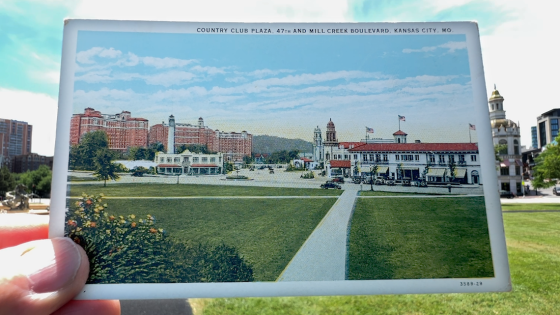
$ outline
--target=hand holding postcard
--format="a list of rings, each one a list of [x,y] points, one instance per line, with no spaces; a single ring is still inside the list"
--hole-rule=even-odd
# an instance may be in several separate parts
[[[56,152],[51,211],[51,236],[68,236],[87,250],[91,264],[90,278],[80,298],[85,299],[380,294],[507,291],[510,285],[477,25],[473,23],[258,24],[67,20],[65,26]]]

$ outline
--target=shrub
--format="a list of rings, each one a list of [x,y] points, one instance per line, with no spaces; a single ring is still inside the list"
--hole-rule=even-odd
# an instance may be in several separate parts
[[[315,176],[313,172],[311,171],[309,172],[308,172],[304,174],[301,175],[301,178],[306,179],[311,179],[315,178]]]
[[[104,203],[102,194],[96,196],[83,194],[81,198],[70,205],[66,218],[66,235],[84,248],[90,261],[90,274],[88,280],[89,284],[106,283],[163,283],[186,282],[225,282],[254,281],[252,267],[241,257],[235,248],[223,244],[214,246],[191,242],[181,243],[168,236],[165,230],[157,227],[155,218],[149,214],[144,218],[139,218],[132,214],[127,216],[112,216],[106,210],[108,205]]]

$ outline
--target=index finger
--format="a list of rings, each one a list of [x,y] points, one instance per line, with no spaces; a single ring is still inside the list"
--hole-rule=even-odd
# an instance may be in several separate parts
[[[0,249],[9,247],[34,240],[43,239],[48,238],[48,230],[49,216],[44,215],[22,214],[11,214],[0,214]]]

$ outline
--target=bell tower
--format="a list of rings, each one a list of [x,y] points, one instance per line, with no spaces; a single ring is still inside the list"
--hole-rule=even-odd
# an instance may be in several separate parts
[[[494,89],[491,96],[490,97],[488,102],[489,104],[489,108],[490,120],[503,119],[507,118],[505,112],[503,108],[503,103],[504,99],[496,88],[496,85],[494,85]]]

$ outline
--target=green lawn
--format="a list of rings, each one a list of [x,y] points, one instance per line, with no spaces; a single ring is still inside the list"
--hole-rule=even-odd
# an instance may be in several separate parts
[[[167,196],[171,197],[176,196],[338,196],[342,192],[338,190],[312,189],[306,188],[284,188],[268,187],[236,186],[230,185],[226,186],[210,185],[182,184],[154,184],[150,183],[136,184],[111,184],[104,188],[102,182],[98,184],[70,185],[70,196],[80,196],[84,191],[88,194],[97,194],[102,193],[106,196],[129,196],[133,197],[138,196],[158,197]]]
[[[349,279],[355,280],[376,279],[407,279],[493,277],[493,272],[486,216],[483,197],[472,197],[470,198],[393,198],[359,199],[352,219],[349,243]]]
[[[360,196],[393,196],[414,195],[443,195],[443,194],[431,193],[427,193],[407,192],[395,192],[379,191],[363,190],[359,192]],[[444,194],[446,195],[458,195],[456,194]]]
[[[255,281],[274,281],[279,275],[320,221],[335,202],[337,198],[325,199],[273,199],[187,200],[183,199],[157,200],[151,199],[138,200],[110,199],[106,201],[109,206],[108,213],[122,215],[134,214],[142,217],[148,214],[155,216],[157,226],[166,229],[170,236],[185,241],[189,240],[216,245],[222,243],[235,247],[246,260],[253,265]]]
[[[532,210],[560,210],[560,204],[502,204],[502,210],[507,211]]]
[[[560,307],[560,237],[560,213],[504,213],[504,220],[513,287],[513,291],[504,293],[450,294],[372,296],[308,297],[221,299],[198,299],[190,300],[197,315],[270,314],[306,314],[310,315],[329,314],[412,314],[416,315],[487,314],[519,315],[534,314],[544,315],[557,314]]]

